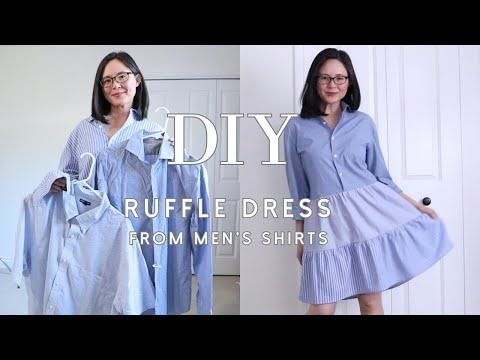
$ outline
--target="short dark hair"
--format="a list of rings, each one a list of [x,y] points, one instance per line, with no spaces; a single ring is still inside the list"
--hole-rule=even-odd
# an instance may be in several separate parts
[[[108,120],[104,117],[110,113],[110,104],[104,96],[102,89],[101,82],[103,73],[106,66],[110,61],[116,59],[120,61],[131,70],[134,75],[140,74],[141,78],[141,82],[136,91],[132,106],[137,112],[137,120],[142,120],[147,117],[149,102],[149,97],[147,87],[143,75],[135,62],[131,56],[125,52],[120,51],[118,52],[111,52],[103,58],[98,67],[95,77],[92,98],[91,116],[100,121],[107,124]]]
[[[345,51],[333,48],[326,48],[317,54],[310,67],[304,87],[301,95],[302,107],[300,116],[303,118],[309,118],[321,115],[327,115],[321,111],[321,100],[317,93],[316,86],[317,82],[318,72],[325,62],[330,59],[335,59],[340,61],[346,68],[349,79],[349,86],[343,101],[349,105],[350,111],[354,111],[359,108],[361,99],[360,90],[353,66],[352,62],[349,56]]]

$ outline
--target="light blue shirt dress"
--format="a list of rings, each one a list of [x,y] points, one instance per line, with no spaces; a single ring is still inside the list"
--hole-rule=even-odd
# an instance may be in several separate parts
[[[393,181],[388,171],[380,148],[375,124],[368,115],[359,111],[351,111],[347,104],[342,103],[342,113],[337,125],[333,131],[321,116],[307,119],[297,117],[290,120],[286,127],[284,137],[287,180],[291,196],[294,200],[293,212],[295,220],[304,220],[304,247],[300,293],[300,301],[310,304],[325,304],[367,293],[380,292],[404,283],[428,269],[449,252],[453,246],[442,219],[432,219],[418,210],[400,195],[401,190]],[[301,199],[311,199],[312,216],[304,218],[299,203]],[[330,217],[320,217],[316,213],[324,213],[318,206],[318,199],[329,199]],[[326,243],[317,236],[307,236],[308,232],[317,234],[322,231],[326,232]]]

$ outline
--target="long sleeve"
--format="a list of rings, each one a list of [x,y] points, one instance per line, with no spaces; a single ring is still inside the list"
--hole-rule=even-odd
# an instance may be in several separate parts
[[[297,132],[292,119],[286,126],[284,137],[284,146],[286,165],[286,171],[288,184],[291,197],[293,200],[293,214],[295,220],[304,220],[300,215],[301,210],[299,206],[300,199],[309,198],[310,194],[310,190],[308,181],[297,147]]]
[[[378,135],[373,119],[371,122],[372,140],[367,146],[366,161],[368,170],[376,177],[378,181],[386,185],[396,192],[401,192],[402,190],[394,183],[388,170],[380,147]]]
[[[121,228],[118,235],[118,239],[121,243],[121,252],[118,270],[118,286],[112,309],[112,315],[120,314],[123,315],[136,315],[141,314],[147,310],[155,307],[155,295],[153,285],[150,279],[147,267],[139,244],[136,240],[133,244],[128,244],[129,233],[134,231],[129,219],[124,219],[125,224]]]
[[[65,147],[62,153],[59,164],[58,169],[70,175],[72,179],[78,179],[79,175],[79,162],[78,164],[79,155],[74,146],[75,142],[77,136],[75,132],[72,132],[68,139]]]
[[[16,234],[16,238],[15,253],[14,260],[12,268],[12,273],[13,279],[18,286],[22,285],[21,284],[24,273],[28,273],[29,269],[28,252],[29,254],[29,244],[28,239],[26,236],[26,199],[24,199],[22,203],[18,220]]]
[[[208,187],[208,177],[205,167],[201,165],[197,190],[197,198],[203,200],[203,212],[209,215],[206,219],[198,217],[198,211],[193,211],[190,228],[192,239],[195,239],[195,231],[200,239],[205,233],[208,240],[206,244],[199,244],[193,240],[192,248],[193,254],[193,265],[198,284],[198,290],[196,295],[197,309],[198,313],[204,315],[211,315],[213,312],[212,307],[213,285],[213,271],[212,256],[211,233],[211,212],[209,203],[210,201]]]

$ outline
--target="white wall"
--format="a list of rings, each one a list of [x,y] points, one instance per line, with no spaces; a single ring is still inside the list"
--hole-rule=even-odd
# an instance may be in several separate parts
[[[240,218],[241,232],[252,231],[253,245],[241,245],[241,314],[281,314],[302,313],[303,307],[298,301],[298,276],[294,245],[277,246],[261,244],[260,234],[264,231],[273,230],[283,232],[294,230],[294,221],[290,219],[264,218],[258,215],[251,218]],[[282,122],[280,113],[293,113],[294,107],[293,46],[241,46],[240,59],[241,82],[240,87],[240,113],[272,113],[271,124],[277,132]],[[261,161],[268,160],[268,140],[254,119],[245,117],[241,120],[240,133],[240,159],[246,163],[240,167],[241,198],[252,198],[261,203],[263,198],[274,198],[280,201],[288,192],[284,165],[262,165]],[[282,143],[279,148],[284,149]],[[283,149],[281,157],[283,161]]]
[[[14,237],[19,207],[23,198],[36,187],[48,171],[57,167],[60,155],[68,135],[78,122],[90,114],[91,96],[96,69],[102,58],[111,51],[120,50],[127,51],[136,61],[146,78],[239,77],[239,46],[0,46],[0,76],[2,80],[0,88],[0,167],[3,178],[0,193],[2,204],[0,208],[0,228],[2,232],[0,239],[0,257],[4,257],[11,261],[14,253]]]

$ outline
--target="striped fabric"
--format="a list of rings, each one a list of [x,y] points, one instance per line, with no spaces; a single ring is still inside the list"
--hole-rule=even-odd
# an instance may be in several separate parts
[[[305,242],[302,263],[302,277],[300,289],[300,301],[311,304],[320,304],[331,303],[344,299],[355,297],[359,294],[380,292],[402,284],[428,269],[449,252],[453,246],[447,234],[444,223],[441,219],[431,219],[428,215],[421,213],[393,190],[382,183],[378,183],[353,190],[328,196],[331,215],[326,218],[311,216],[304,221],[304,232],[315,232],[319,229],[326,232],[327,244],[322,244]],[[319,212],[315,202],[312,202],[313,213]]]
[[[321,116],[309,119],[292,118],[286,126],[284,137],[287,180],[291,196],[294,200],[293,211],[295,220],[304,220],[304,239],[318,239],[317,244],[305,242],[304,246],[300,300],[311,305],[329,303],[367,293],[379,292],[401,284],[424,271],[443,257],[453,246],[440,219],[434,220],[419,211],[398,194],[402,192],[390,175],[381,151],[376,127],[370,116],[359,111],[350,111],[349,106],[342,102],[342,112],[336,127],[332,130]],[[321,198],[329,198],[330,217],[322,218],[316,215],[319,211],[314,207]],[[313,215],[304,219],[300,206],[300,199],[311,199]],[[326,236],[316,236],[321,232],[326,232]]]
[[[146,119],[136,121],[137,115],[136,111],[132,109],[129,117],[121,129],[120,129],[109,140],[106,133],[107,125],[91,117],[86,118],[80,122],[70,135],[60,160],[59,169],[68,174],[74,179],[83,179],[87,178],[91,165],[91,161],[90,157],[86,156],[80,160],[80,155],[85,152],[90,152],[96,157],[103,149],[129,139],[135,133],[141,130],[154,131],[161,131],[162,127],[157,123]],[[93,175],[89,182],[92,186],[95,179]]]
[[[134,231],[138,234],[144,233],[149,235],[149,242],[144,242],[141,246],[156,291],[155,315],[188,313],[191,305],[192,277],[192,265],[197,282],[196,307],[198,314],[211,315],[213,310],[213,277],[211,223],[211,217],[209,208],[210,198],[208,187],[208,176],[204,164],[190,165],[178,165],[168,164],[168,160],[173,159],[173,146],[164,140],[158,148],[158,139],[148,143],[148,132],[144,131],[135,134],[127,141],[107,149],[98,156],[97,185],[99,190],[106,193],[112,205],[125,214],[125,198],[136,199],[138,216],[129,215]],[[175,200],[175,204],[181,204],[182,199],[192,199],[193,205],[184,216],[175,210],[167,219],[164,206],[160,205],[158,216],[148,218],[145,200],[152,204],[155,198],[162,205],[166,198]],[[167,238],[164,244],[155,244],[151,236],[156,233],[163,233]],[[182,243],[169,245],[168,236],[182,236]],[[203,211],[208,217],[201,217],[197,203],[200,199],[204,203]],[[208,243],[200,244],[194,240],[206,236]],[[185,160],[190,161],[195,159],[188,154]],[[175,205],[176,210],[181,208]]]
[[[53,193],[48,191],[53,181],[59,177],[67,177],[65,173],[54,171],[47,175],[38,188],[24,199],[17,232],[15,258],[13,266],[13,277],[19,286],[24,278],[28,297],[29,314],[55,315],[77,315],[140,314],[155,305],[154,291],[139,244],[129,245],[128,235],[133,229],[130,221],[110,204],[106,194],[99,194],[101,198],[78,183],[67,182],[67,191]]]
[[[330,129],[326,121],[321,117],[306,119],[297,117],[290,120],[286,126],[284,136],[284,145],[286,164],[286,173],[291,196],[293,200],[293,212],[295,220],[303,220],[299,215],[299,201],[304,198],[315,199],[323,196],[350,190],[377,182],[383,183],[396,192],[402,192],[392,179],[385,162],[380,146],[376,127],[371,117],[364,113],[359,111],[350,112],[347,104],[342,103],[342,112],[339,121],[334,130]]]

